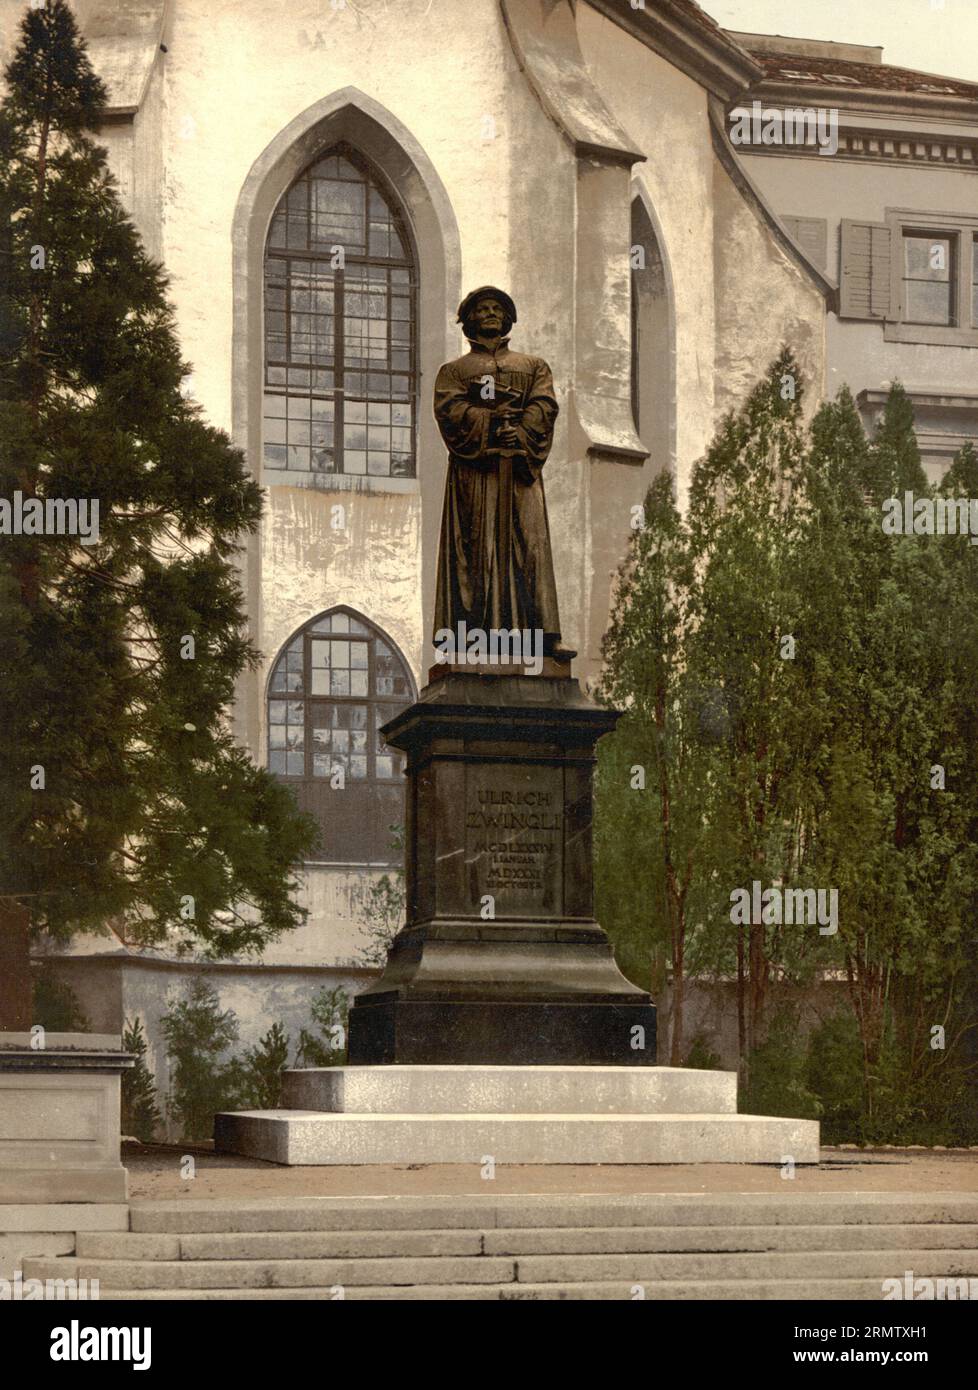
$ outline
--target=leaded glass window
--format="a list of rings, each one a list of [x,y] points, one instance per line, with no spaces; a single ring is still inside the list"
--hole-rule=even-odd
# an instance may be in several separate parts
[[[282,650],[271,674],[268,691],[268,766],[271,771],[294,785],[299,803],[319,819],[323,840],[320,858],[344,862],[386,862],[390,849],[390,827],[403,823],[402,756],[384,743],[379,729],[415,698],[414,683],[405,662],[389,639],[354,611],[340,607],[308,623]]]
[[[415,474],[416,383],[416,282],[414,260],[406,225],[394,194],[357,153],[341,145],[313,163],[282,198],[272,219],[265,255],[265,338],[264,465],[270,481],[312,486],[334,474],[405,477]]]

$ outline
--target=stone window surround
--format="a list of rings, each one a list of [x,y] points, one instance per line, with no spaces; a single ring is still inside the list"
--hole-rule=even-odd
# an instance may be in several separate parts
[[[454,311],[461,297],[461,237],[448,194],[432,162],[409,130],[381,102],[349,85],[315,102],[276,134],[253,163],[239,195],[232,230],[233,315],[232,348],[232,435],[262,482],[263,298],[265,244],[271,219],[282,195],[321,150],[342,141],[358,148],[397,190],[418,250],[418,360],[422,394],[441,364],[458,353]],[[416,443],[419,467],[413,479],[334,477],[330,491],[315,489],[315,495],[356,492],[417,494],[431,486],[439,493],[444,474],[425,481],[429,468],[444,469],[444,452],[432,413],[421,410]],[[262,683],[256,672],[250,672],[239,682],[232,714],[235,734],[257,752],[262,744]],[[260,545],[250,541],[240,559],[241,581],[253,621],[251,637],[262,646]],[[433,507],[423,515],[424,595],[434,594],[438,520]]]
[[[446,192],[421,147],[389,112],[355,88],[346,88],[315,104],[279,133],[253,165],[239,199],[233,230],[235,274],[233,353],[233,414],[235,443],[244,450],[260,483],[274,481],[261,468],[261,438],[263,355],[263,284],[265,243],[271,218],[282,196],[315,158],[329,147],[342,142],[360,151],[396,191],[416,245],[419,284],[417,336],[419,376],[433,378],[438,366],[452,355],[455,346],[449,320],[460,295],[461,259],[458,230]],[[417,459],[439,457],[439,439],[429,412],[420,411],[417,430]],[[419,491],[419,480],[356,476],[357,489],[379,492]],[[336,491],[348,491],[351,484],[330,475]]]

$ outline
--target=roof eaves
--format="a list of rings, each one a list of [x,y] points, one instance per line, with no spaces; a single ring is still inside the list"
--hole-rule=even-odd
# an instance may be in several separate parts
[[[764,76],[763,65],[732,39],[692,0],[649,0],[644,8],[634,9],[618,0],[586,0],[593,8],[705,87],[714,96],[729,102]]]

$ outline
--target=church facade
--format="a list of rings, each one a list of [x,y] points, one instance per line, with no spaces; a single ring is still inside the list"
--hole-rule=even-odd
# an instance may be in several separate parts
[[[596,679],[616,570],[626,550],[633,512],[657,472],[671,471],[680,500],[722,414],[737,405],[785,342],[795,351],[812,405],[825,391],[826,316],[833,288],[766,203],[727,140],[724,113],[762,77],[760,63],[687,0],[296,0],[282,7],[259,0],[77,0],[74,11],[111,96],[101,133],[124,202],[151,253],[165,265],[192,394],[212,423],[228,430],[266,491],[264,522],[242,556],[242,581],[261,666],[242,681],[232,718],[253,757],[287,781],[321,825],[321,848],[302,872],[308,923],[256,961],[206,965],[136,951],[120,934],[80,940],[57,963],[97,1031],[118,1031],[124,1018],[140,1015],[155,1046],[166,995],[204,968],[252,1041],[278,1019],[296,1033],[318,983],[358,989],[369,973],[362,932],[369,886],[394,863],[402,802],[399,765],[376,732],[427,681],[446,456],[430,407],[437,369],[465,349],[455,314],[464,293],[481,284],[503,286],[519,310],[511,346],[550,363],[560,412],[544,476],[563,634],[585,687]],[[14,35],[20,4],[0,0],[4,33]]]

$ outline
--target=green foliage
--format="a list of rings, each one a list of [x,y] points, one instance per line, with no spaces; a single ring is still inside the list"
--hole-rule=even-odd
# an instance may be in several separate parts
[[[282,1023],[275,1021],[255,1046],[245,1048],[240,1055],[231,1050],[239,1037],[239,1022],[233,1010],[221,1010],[216,989],[198,976],[180,999],[172,1001],[160,1024],[172,1070],[168,1112],[178,1125],[182,1139],[198,1140],[212,1137],[214,1113],[239,1109],[276,1109],[280,1101],[283,1069],[289,1065],[290,1037]],[[293,1066],[302,1067],[339,1066],[346,1062],[346,1029],[350,1000],[343,987],[318,989],[310,1005],[312,1028],[301,1028]]]
[[[862,1050],[856,1019],[850,1011],[840,1010],[831,1014],[813,1029],[809,1036],[805,1072],[806,1085],[818,1098],[821,1108],[822,1139],[823,1143],[857,1142],[861,1133],[863,1082]]]
[[[654,484],[621,574],[604,653],[603,697],[626,713],[599,751],[595,829],[597,909],[628,971],[657,990],[669,975],[673,1064],[682,1059],[685,977],[736,978],[744,1089],[755,1109],[803,1115],[824,1108],[828,1133],[851,1138],[964,1132],[973,1083],[978,1001],[978,788],[970,774],[978,747],[978,552],[961,536],[884,532],[882,503],[891,496],[933,497],[920,463],[910,400],[895,384],[874,438],[868,441],[848,390],[820,408],[807,431],[801,421],[796,366],[783,352],[737,414],[727,418],[692,475],[687,514],[679,518],[665,477]],[[771,919],[732,924],[729,895],[755,881],[767,886],[837,889],[840,919],[836,935]],[[810,986],[829,970],[847,982],[849,1014],[818,1029],[810,1052],[792,1034],[784,1006],[793,989]],[[978,455],[969,447],[941,482],[943,497],[978,497]],[[930,1033],[946,1022],[947,1050],[931,1052]]]
[[[723,1066],[722,1058],[711,1046],[709,1036],[700,1032],[695,1034],[689,1045],[687,1053],[683,1061],[684,1066],[691,1069],[722,1070]]]
[[[32,968],[32,1022],[40,1025],[48,1032],[90,1032],[90,1025],[73,990],[66,984],[47,966],[43,964]]]
[[[288,1064],[290,1040],[282,1025],[276,1021],[255,1047],[246,1049],[244,1057],[243,1082],[243,1105],[250,1109],[278,1109],[281,1094],[282,1080],[282,1071]]]
[[[125,1022],[122,1035],[122,1050],[137,1055],[134,1067],[122,1072],[121,1095],[121,1128],[123,1136],[134,1137],[144,1143],[153,1143],[161,1122],[161,1114],[158,1106],[155,1082],[146,1062],[147,1042],[140,1019],[136,1017]]]
[[[344,1065],[347,1057],[347,1032],[350,1001],[348,994],[340,985],[331,989],[324,987],[317,991],[311,1005],[312,1018],[319,1032],[301,1028],[295,1066],[300,1067],[324,1067]]]
[[[806,1041],[799,1032],[797,1016],[789,1009],[781,1009],[771,1018],[765,1039],[754,1049],[748,1070],[749,1082],[740,1096],[738,1108],[745,1113],[815,1119],[820,1117],[822,1106],[807,1084],[806,1067]]]
[[[314,842],[313,820],[298,813],[290,791],[255,764],[233,740],[225,716],[238,677],[258,659],[247,638],[236,552],[259,523],[262,496],[240,453],[181,391],[189,368],[180,356],[162,268],[147,256],[120,203],[104,151],[92,142],[106,99],[65,0],[26,11],[0,111],[0,255],[0,497],[89,499],[99,507],[98,539],[86,545],[78,535],[8,535],[0,557],[0,666],[5,672],[0,733],[0,799],[6,820],[0,847],[0,892],[31,910],[34,924],[57,938],[124,916],[130,939],[225,955],[257,950],[302,920],[293,868]],[[31,789],[30,769],[44,767],[45,789]]]
[[[179,1124],[182,1137],[189,1140],[212,1138],[214,1113],[240,1108],[244,1085],[244,1068],[240,1060],[228,1054],[231,1045],[238,1040],[239,1028],[234,1011],[220,1011],[217,990],[202,977],[196,977],[189,987],[184,998],[171,1003],[160,1023],[171,1065],[171,1088],[168,1104],[169,1113]]]

